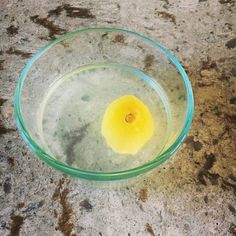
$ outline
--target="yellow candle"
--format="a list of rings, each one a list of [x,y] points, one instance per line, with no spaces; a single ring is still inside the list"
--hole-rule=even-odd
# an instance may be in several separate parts
[[[140,100],[136,96],[130,95],[126,95],[117,99],[110,104],[107,108],[103,117],[102,126],[102,134],[105,138],[107,143],[112,149],[115,152],[123,154],[136,154],[148,140],[150,140],[154,132],[154,124],[152,116],[147,106]]]

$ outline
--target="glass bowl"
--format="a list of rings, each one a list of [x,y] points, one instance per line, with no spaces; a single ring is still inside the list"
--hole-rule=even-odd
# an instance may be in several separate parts
[[[17,125],[24,140],[36,156],[54,168],[70,175],[92,180],[114,180],[130,178],[144,173],[152,169],[171,157],[181,144],[188,132],[192,121],[194,108],[193,95],[190,82],[183,68],[176,58],[166,49],[158,43],[140,34],[126,30],[109,28],[95,28],[79,30],[65,35],[51,42],[37,52],[29,61],[23,70],[19,78],[14,99],[14,112]],[[132,95],[139,99],[149,110],[153,118],[154,126],[153,135],[141,148],[136,154],[115,152],[108,144],[101,131],[101,126],[104,114],[107,108],[115,99],[127,95]]]

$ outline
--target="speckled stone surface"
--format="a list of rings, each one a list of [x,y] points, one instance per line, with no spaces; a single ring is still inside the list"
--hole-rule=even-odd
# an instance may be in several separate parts
[[[236,76],[236,44],[235,11],[236,5],[234,0],[175,0],[153,1],[129,0],[113,1],[105,0],[85,1],[13,0],[0,0],[0,235],[33,235],[43,236],[47,235],[118,236],[174,236],[191,235],[195,236],[226,235],[236,235],[236,208],[235,204],[236,186]],[[18,133],[12,116],[13,110],[13,95],[19,73],[31,55],[50,40],[66,32],[81,28],[100,26],[126,28],[148,36],[168,47],[183,64],[190,78],[195,96],[195,116],[190,134],[181,148],[174,157],[150,173],[128,182],[105,184],[91,183],[67,177],[45,165],[30,153]]]

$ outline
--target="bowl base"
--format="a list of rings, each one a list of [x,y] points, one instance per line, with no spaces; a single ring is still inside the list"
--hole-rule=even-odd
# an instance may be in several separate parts
[[[163,149],[169,136],[171,128],[171,113],[169,103],[165,92],[159,84],[141,71],[134,68],[115,64],[94,64],[81,67],[59,78],[52,84],[48,90],[40,108],[38,120],[38,124],[40,132],[40,138],[48,153],[60,160],[68,165],[81,169],[96,171],[122,171],[140,166],[155,158]],[[107,144],[101,132],[102,118],[107,107],[116,99],[125,95],[133,95],[138,98],[149,108],[154,120],[155,128],[154,134],[151,139],[145,144],[137,154],[133,155],[115,153]]]

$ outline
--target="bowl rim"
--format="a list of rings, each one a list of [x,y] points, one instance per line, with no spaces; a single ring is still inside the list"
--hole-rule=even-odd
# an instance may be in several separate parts
[[[151,39],[141,34],[129,30],[117,28],[85,28],[68,33],[48,43],[36,52],[27,63],[20,74],[16,87],[14,98],[14,115],[20,134],[25,142],[36,156],[43,161],[54,168],[72,176],[78,177],[91,180],[99,180],[103,181],[127,179],[144,173],[149,170],[150,170],[159,165],[172,156],[174,152],[176,152],[185,138],[191,126],[194,113],[194,99],[190,81],[185,71],[179,61],[165,47]],[[173,144],[163,153],[151,161],[148,162],[143,165],[127,170],[111,172],[99,172],[80,169],[66,165],[44,151],[32,138],[27,130],[22,117],[20,101],[23,84],[28,72],[35,61],[49,49],[61,41],[68,39],[85,32],[91,32],[93,31],[102,31],[123,33],[132,35],[153,45],[162,51],[169,58],[181,75],[185,85],[187,97],[187,107],[186,116],[183,128]]]

